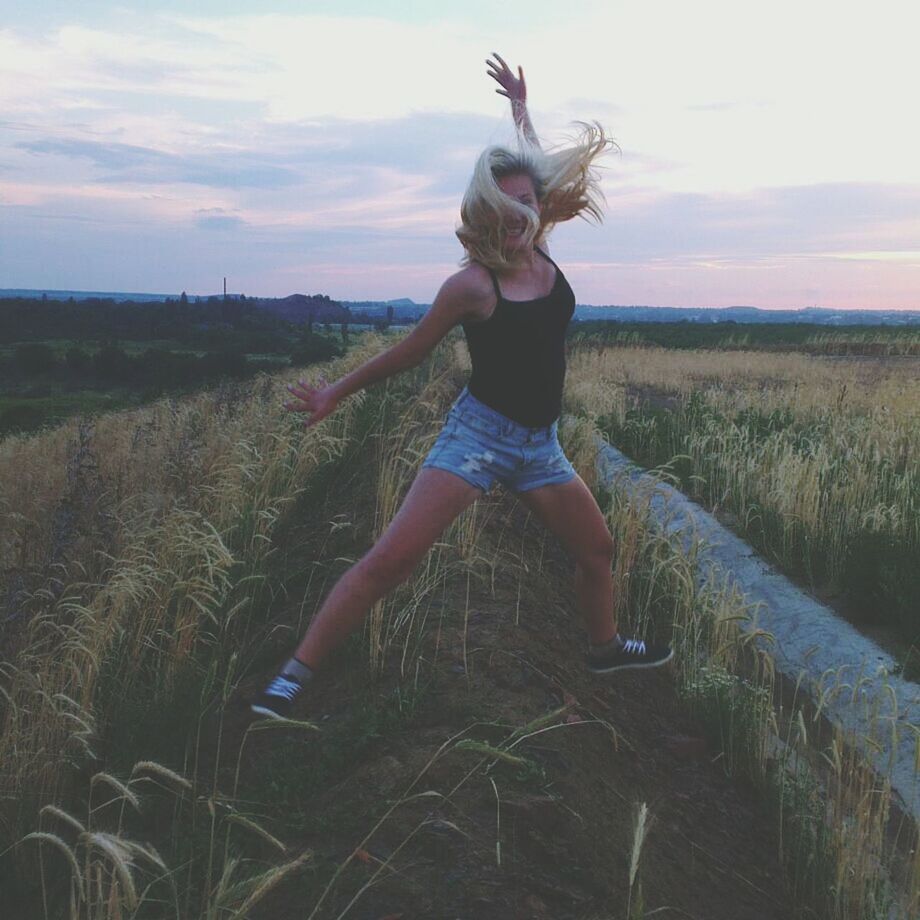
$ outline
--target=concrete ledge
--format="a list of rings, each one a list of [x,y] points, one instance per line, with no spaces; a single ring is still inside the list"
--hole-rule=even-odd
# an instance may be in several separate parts
[[[853,731],[864,754],[878,771],[889,778],[905,812],[920,820],[920,790],[915,766],[920,735],[920,686],[893,674],[897,664],[891,656],[824,605],[804,593],[707,512],[672,487],[643,471],[602,438],[598,438],[597,471],[602,482],[634,496],[650,496],[650,506],[662,531],[679,537],[685,549],[700,542],[698,581],[703,584],[712,575],[733,581],[749,603],[757,606],[750,622],[740,624],[745,630],[763,629],[774,635],[776,644],[761,642],[774,658],[777,670],[795,682],[803,674],[802,686],[817,703],[822,694],[826,695],[822,712],[847,732]],[[865,738],[873,735],[880,751],[865,743]]]

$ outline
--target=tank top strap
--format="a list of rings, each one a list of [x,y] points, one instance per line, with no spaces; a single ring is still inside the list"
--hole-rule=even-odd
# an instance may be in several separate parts
[[[503,298],[495,271],[490,267],[480,262],[480,263],[489,273],[497,299],[501,301]],[[557,272],[561,275],[561,272],[555,262],[545,253],[541,249],[534,247],[536,252],[540,254],[544,259],[554,266]]]
[[[499,286],[498,280],[495,271],[491,267],[485,266],[489,272],[498,301],[501,301],[503,298]]]
[[[554,261],[549,257],[549,255],[542,250],[534,246],[535,251],[540,254],[543,258],[551,264],[559,271],[558,267]]]
[[[499,286],[497,277],[495,272],[492,268],[477,260],[475,261],[487,270],[490,276],[496,296],[499,302],[503,299]]]

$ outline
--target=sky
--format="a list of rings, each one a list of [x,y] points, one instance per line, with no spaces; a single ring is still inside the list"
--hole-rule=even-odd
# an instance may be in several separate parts
[[[146,0],[142,3],[0,0],[0,288],[213,293],[222,289],[260,296],[324,293],[337,300],[433,299],[443,281],[460,267],[459,206],[477,156],[487,145],[513,141],[511,110],[485,69],[492,51],[525,70],[531,118],[545,146],[564,144],[578,121],[599,121],[620,148],[603,159],[601,186],[608,202],[601,226],[578,219],[557,226],[550,239],[551,253],[570,280],[579,303],[703,307],[920,309],[920,55],[916,51],[920,6],[900,0],[786,0],[504,1],[320,0]]]

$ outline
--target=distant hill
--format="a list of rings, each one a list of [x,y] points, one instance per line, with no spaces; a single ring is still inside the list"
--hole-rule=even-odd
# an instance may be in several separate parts
[[[293,294],[281,299],[258,298],[248,298],[248,302],[262,309],[279,316],[292,323],[303,323],[310,321],[324,323],[339,323],[351,320],[351,311],[340,303],[332,300],[326,295],[315,295]]]
[[[795,310],[772,310],[742,305],[723,308],[707,308],[577,305],[574,317],[575,321],[614,320],[623,322],[760,323],[806,323],[824,325],[920,325],[920,311],[874,310],[839,310],[812,307]],[[417,303],[409,298],[400,298],[384,301],[333,301],[326,295],[293,294],[283,298],[248,298],[249,302],[293,322],[302,323],[311,318],[316,322],[340,323],[346,320],[353,321],[359,315],[370,319],[385,318],[390,307],[395,321],[418,320],[431,304]],[[0,298],[40,299],[44,295],[55,300],[109,299],[119,302],[162,302],[168,299],[178,300],[179,294],[69,291],[30,289],[0,289]],[[190,295],[189,301],[201,302],[213,299],[223,300],[223,295]],[[242,295],[230,294],[227,299],[237,301]]]
[[[179,299],[180,292],[169,294],[82,291],[31,289],[0,289],[0,299],[41,299],[46,296],[50,300],[68,301],[71,297],[75,300],[99,299],[112,300],[118,302],[164,302],[168,299]]]
[[[806,308],[798,310],[769,310],[748,306],[736,306],[724,308],[696,308],[629,306],[602,306],[578,305],[575,312],[575,320],[615,320],[623,322],[681,322],[704,323],[730,322],[743,323],[802,323],[826,325],[920,325],[920,311],[870,310],[835,310],[823,308]]]
[[[833,310],[821,308],[807,308],[799,310],[769,310],[748,306],[739,306],[723,308],[689,308],[673,307],[577,305],[574,316],[575,321],[594,321],[601,320],[627,322],[673,323],[678,322],[701,323],[794,323],[830,325],[920,325],[920,311]],[[388,306],[408,303],[412,306],[394,306],[394,319],[399,320],[420,318],[431,305],[415,303],[404,299],[399,301],[375,302],[344,302],[352,310],[373,317],[386,317]]]

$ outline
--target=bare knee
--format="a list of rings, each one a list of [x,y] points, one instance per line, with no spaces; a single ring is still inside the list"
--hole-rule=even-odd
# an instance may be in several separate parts
[[[379,585],[382,590],[388,591],[409,579],[417,566],[418,560],[404,553],[395,553],[382,550],[375,547],[370,550],[358,563],[355,567],[363,577],[368,579]]]
[[[584,552],[576,560],[576,565],[589,574],[604,573],[610,573],[615,548],[612,537],[608,534],[606,539],[600,539]]]

